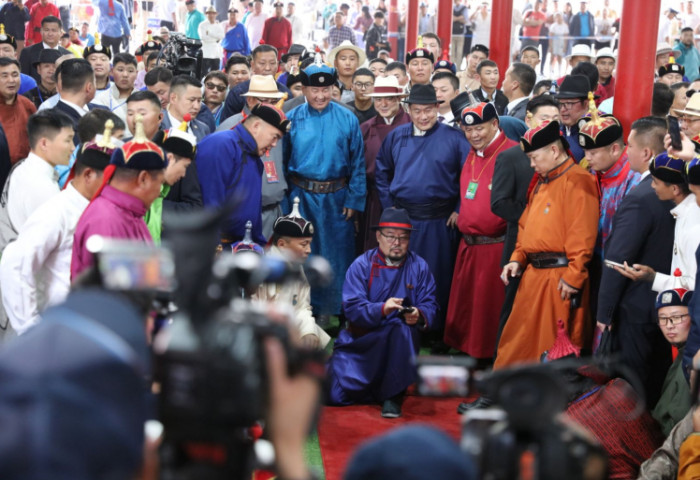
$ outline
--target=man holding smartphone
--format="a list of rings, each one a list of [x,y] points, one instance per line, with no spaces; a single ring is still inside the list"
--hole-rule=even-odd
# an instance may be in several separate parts
[[[433,276],[425,260],[409,250],[410,237],[413,229],[407,210],[391,207],[385,209],[375,230],[378,246],[357,258],[348,269],[343,287],[342,306],[347,325],[338,335],[327,369],[328,403],[334,405],[348,405],[356,403],[379,403],[383,405],[381,415],[386,418],[401,417],[401,402],[404,390],[416,380],[416,370],[413,361],[419,350],[419,334],[432,326],[438,307]]]

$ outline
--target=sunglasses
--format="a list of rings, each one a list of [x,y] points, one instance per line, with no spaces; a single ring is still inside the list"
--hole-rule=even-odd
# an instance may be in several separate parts
[[[225,91],[227,87],[224,85],[219,85],[209,82],[208,81],[205,85],[207,89],[213,90],[215,89],[219,91],[219,92],[223,92]]]

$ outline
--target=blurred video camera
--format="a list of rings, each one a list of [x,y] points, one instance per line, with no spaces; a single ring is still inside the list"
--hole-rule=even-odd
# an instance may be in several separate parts
[[[183,74],[192,76],[196,78],[201,78],[201,71],[203,55],[202,48],[202,43],[200,40],[189,38],[184,33],[171,32],[169,39],[162,47],[159,57],[165,60],[167,68],[172,71],[174,75],[178,75]]]
[[[418,393],[427,396],[467,397],[475,389],[496,402],[499,408],[469,411],[463,415],[461,448],[473,460],[479,471],[479,478],[490,480],[509,480],[518,478],[583,480],[605,478],[607,461],[605,452],[592,437],[585,432],[562,421],[559,416],[567,407],[570,388],[562,373],[562,369],[573,368],[570,360],[556,364],[541,364],[485,373],[475,371],[475,362],[472,358],[455,357],[417,357]]]
[[[104,287],[117,290],[170,291],[177,308],[170,321],[155,338],[156,380],[160,384],[159,419],[164,424],[164,436],[161,448],[161,478],[176,480],[197,478],[211,480],[249,478],[254,467],[253,440],[248,433],[250,427],[267,416],[269,390],[264,340],[269,337],[277,338],[285,349],[289,374],[293,376],[303,371],[320,378],[324,370],[323,352],[308,350],[293,345],[284,318],[275,319],[264,305],[244,300],[242,292],[256,289],[261,283],[298,281],[304,273],[310,284],[326,284],[331,279],[331,268],[327,261],[319,257],[309,259],[304,265],[278,258],[264,256],[251,252],[215,256],[219,226],[226,211],[180,215],[166,224],[171,239],[166,248],[97,239],[92,244]]]

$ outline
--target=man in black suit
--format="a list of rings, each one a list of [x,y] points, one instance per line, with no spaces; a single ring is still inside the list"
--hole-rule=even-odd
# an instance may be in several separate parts
[[[509,101],[502,91],[497,88],[499,81],[499,70],[497,65],[494,61],[486,59],[479,63],[476,70],[480,83],[480,88],[476,89],[471,92],[479,102],[486,102],[493,103],[499,116],[503,115],[506,107]]]
[[[630,138],[634,136],[628,150],[630,168],[642,174],[642,181],[624,197],[613,218],[612,229],[607,241],[605,251],[605,260],[625,265],[624,270],[635,264],[647,265],[660,272],[669,273],[671,262],[674,234],[674,220],[669,211],[674,207],[672,202],[659,200],[652,186],[655,177],[651,173],[658,175],[662,172],[682,179],[683,161],[669,158],[663,151],[663,140],[666,130],[665,120],[647,116],[632,123]],[[618,352],[623,363],[635,372],[645,389],[648,408],[653,408],[658,400],[666,373],[671,363],[670,346],[661,333],[657,323],[655,305],[656,292],[652,291],[650,282],[635,282],[622,275],[617,268],[604,268],[599,292],[597,314],[598,334],[610,327],[616,340],[614,350]],[[651,165],[647,163],[649,154],[643,154],[645,149],[655,155]]]
[[[527,195],[529,186],[535,173],[530,161],[519,144],[501,153],[495,161],[491,195],[491,209],[494,214],[507,221],[507,230],[501,262],[501,267],[508,263],[515,248],[518,231],[518,222],[527,204]],[[526,104],[528,115],[525,120],[529,129],[549,120],[559,120],[559,110],[558,101],[550,95],[543,95],[534,98]],[[506,294],[499,318],[498,340],[510,314],[521,277],[514,277],[505,288]]]
[[[71,54],[71,52],[59,45],[62,24],[59,18],[49,15],[44,18],[41,23],[41,28],[42,42],[30,46],[22,49],[19,59],[22,73],[32,76],[39,84],[41,80],[35,65],[38,61],[40,52],[46,48],[58,50],[62,55]]]
[[[54,109],[62,112],[68,115],[73,121],[75,133],[73,141],[76,146],[80,143],[77,131],[77,125],[79,120],[89,111],[95,108],[106,108],[102,106],[90,103],[94,97],[96,91],[94,71],[88,61],[83,59],[74,58],[65,61],[60,64],[56,71],[56,75],[58,80],[60,99]]]
[[[509,102],[505,108],[504,115],[514,117],[524,121],[527,113],[526,107],[531,93],[537,78],[535,70],[530,66],[524,63],[516,62],[509,67],[505,74],[502,90]]]

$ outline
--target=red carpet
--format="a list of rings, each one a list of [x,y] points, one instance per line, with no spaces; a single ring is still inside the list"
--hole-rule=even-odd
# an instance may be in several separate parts
[[[362,405],[343,407],[324,407],[318,427],[319,442],[327,480],[340,480],[351,455],[361,443],[390,429],[410,423],[419,423],[428,424],[441,429],[457,440],[460,436],[461,418],[456,412],[456,408],[463,398],[437,398],[413,396],[407,396],[402,406],[402,417],[395,419],[387,419],[381,418],[381,405]]]

